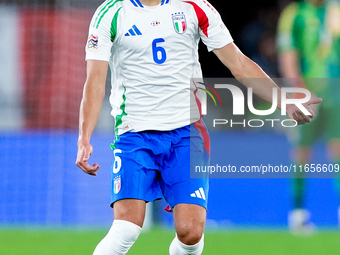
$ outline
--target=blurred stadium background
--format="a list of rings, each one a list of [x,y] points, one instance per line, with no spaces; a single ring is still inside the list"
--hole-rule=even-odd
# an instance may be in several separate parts
[[[92,140],[94,151],[91,161],[101,164],[101,169],[97,177],[85,175],[75,165],[79,106],[85,77],[84,51],[90,19],[96,7],[101,4],[102,0],[0,0],[0,33],[3,37],[0,54],[0,255],[21,254],[90,254],[97,243],[105,234],[112,221],[112,212],[109,206],[110,170],[112,155],[109,145],[113,138],[113,119],[109,117],[110,108],[107,98],[104,102],[102,113]],[[333,231],[337,225],[337,202],[331,179],[311,179],[308,188],[308,207],[313,215],[313,220],[322,231],[311,237],[301,239],[289,235],[286,229],[287,214],[291,207],[289,196],[289,179],[211,179],[205,254],[340,254],[339,234]],[[276,25],[279,13],[290,1],[232,1],[224,2],[211,0],[212,4],[219,10],[237,45],[249,56],[257,62],[273,77],[279,77],[275,46]],[[211,132],[212,146],[212,164],[227,156],[235,166],[246,163],[250,165],[269,161],[273,164],[289,164],[289,142],[282,130],[255,131],[242,129],[225,132]],[[131,254],[165,254],[173,236],[171,214],[164,212],[164,202],[158,202],[149,207],[148,229],[131,250]],[[206,52],[205,46],[201,45],[200,50],[202,67],[206,77],[230,77],[230,73],[219,63],[214,55]],[[316,146],[316,162],[327,162],[322,144]],[[107,97],[111,88],[107,81]]]

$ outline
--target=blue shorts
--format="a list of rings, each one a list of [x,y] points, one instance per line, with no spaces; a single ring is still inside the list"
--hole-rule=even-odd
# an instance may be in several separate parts
[[[156,131],[128,132],[121,135],[112,146],[114,157],[113,164],[111,168],[112,180],[111,205],[115,202],[122,199],[137,199],[149,202],[162,198],[162,194],[170,207],[170,210],[176,205],[181,203],[196,204],[207,208],[208,190],[208,178],[190,178],[190,165],[208,165],[210,158],[210,143],[208,134],[205,126],[202,120],[181,128],[169,131]]]

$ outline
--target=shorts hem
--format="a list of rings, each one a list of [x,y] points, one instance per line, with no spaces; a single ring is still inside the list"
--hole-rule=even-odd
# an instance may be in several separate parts
[[[154,202],[154,201],[163,199],[163,197],[158,197],[154,199],[148,199],[133,197],[122,197],[124,198],[119,198],[112,201],[111,200],[110,207],[111,207],[113,208],[113,204],[118,201],[126,199],[130,199],[139,200],[145,201],[146,203],[150,202]]]
[[[170,204],[169,205],[170,209],[169,207],[170,213],[176,205],[181,204],[191,204],[200,206],[204,208],[208,211],[207,206],[207,202],[200,202],[202,203],[196,202],[185,201],[183,202],[184,201],[181,201],[177,202],[173,204],[168,203]]]

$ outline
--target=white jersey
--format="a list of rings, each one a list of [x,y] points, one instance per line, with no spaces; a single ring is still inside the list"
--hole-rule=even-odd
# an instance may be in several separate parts
[[[112,86],[110,100],[113,109],[112,114],[115,118],[117,136],[128,131],[137,132],[145,130],[157,130],[166,131],[182,127],[200,119],[200,111],[195,99],[197,88],[190,86],[190,78],[199,78],[203,76],[198,58],[198,43],[201,38],[209,51],[220,48],[232,42],[230,34],[217,11],[206,0],[163,0],[159,6],[144,6],[137,0],[107,0],[96,10],[90,25],[88,42],[86,48],[86,59],[108,61],[110,66],[112,77]]]

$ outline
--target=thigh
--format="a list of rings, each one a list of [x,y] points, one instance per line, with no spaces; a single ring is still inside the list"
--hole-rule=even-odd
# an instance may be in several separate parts
[[[145,216],[146,206],[146,202],[142,200],[132,199],[125,199],[115,202],[113,207],[114,213],[114,219],[117,220],[123,220],[131,222],[141,227],[143,226],[143,224]]]

